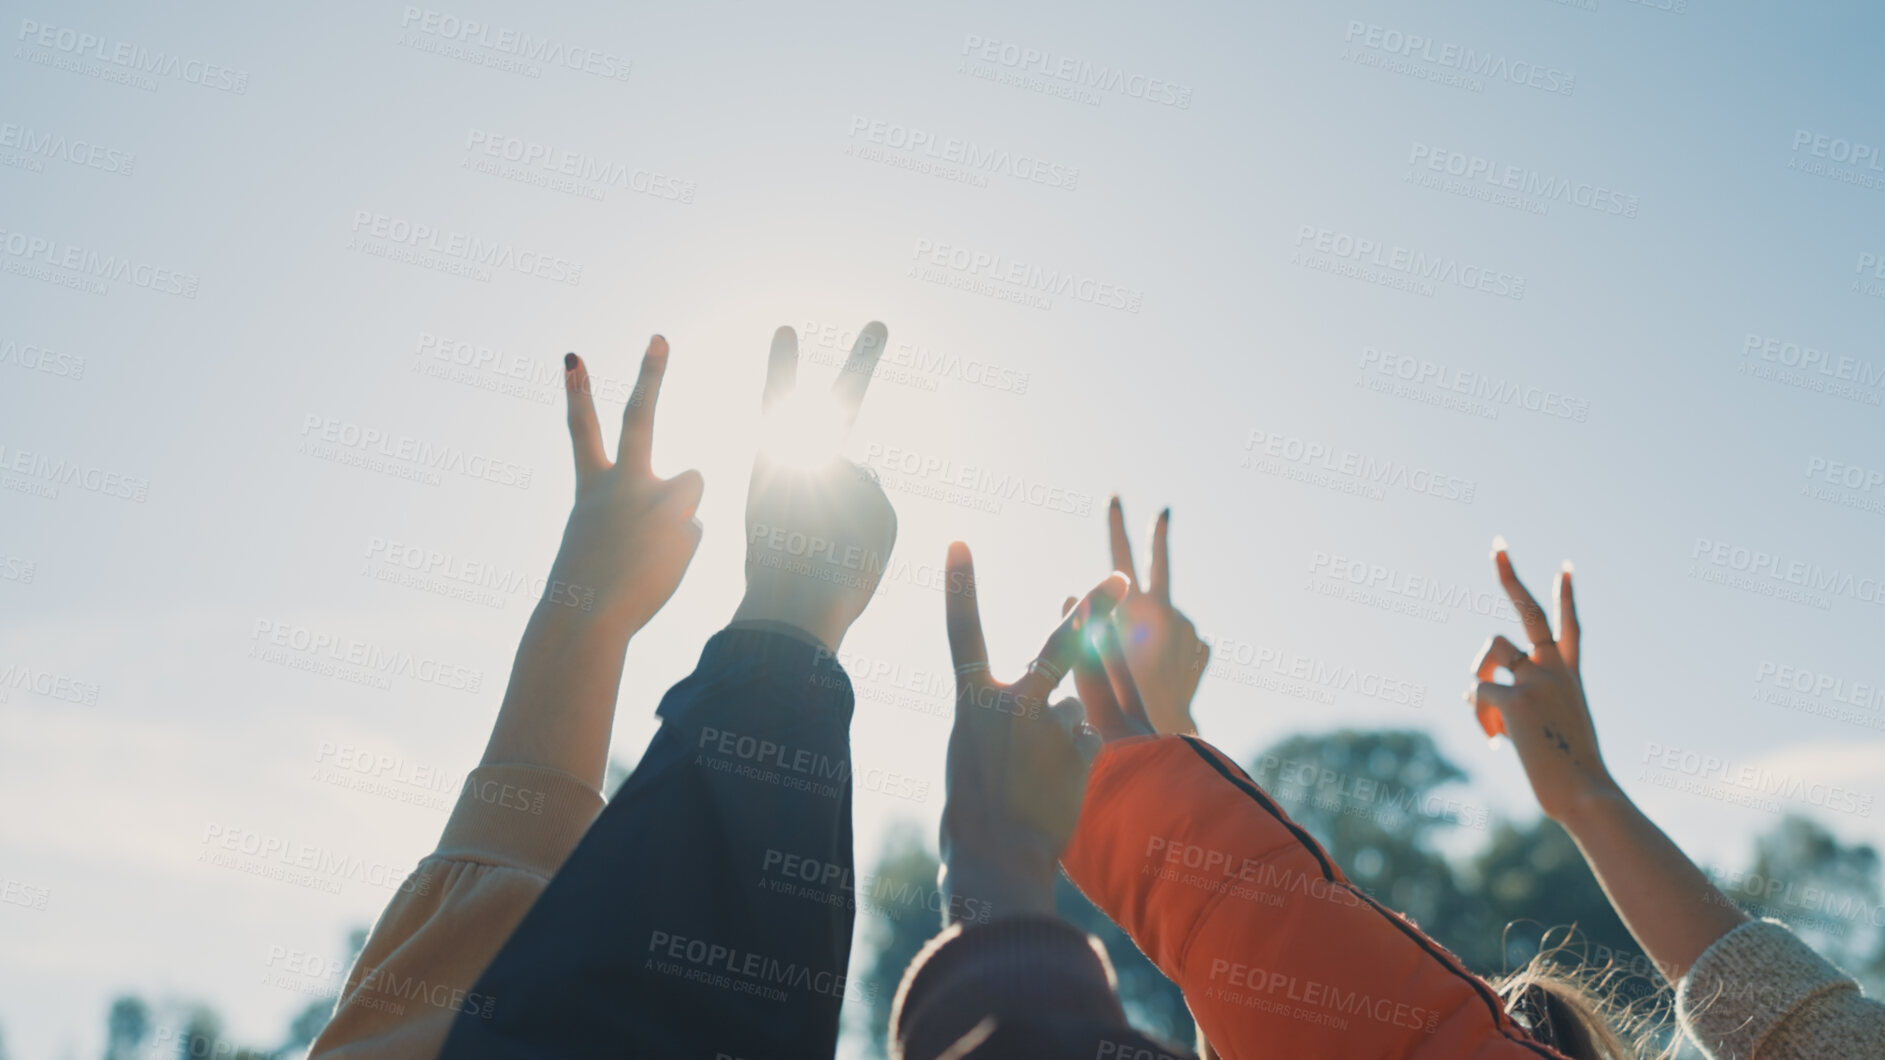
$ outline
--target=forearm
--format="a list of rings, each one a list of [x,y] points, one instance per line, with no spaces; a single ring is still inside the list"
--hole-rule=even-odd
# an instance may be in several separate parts
[[[492,1019],[460,1020],[444,1058],[497,1055],[497,1043],[530,1042],[542,1055],[743,1056],[829,1056],[835,1050],[854,925],[849,727],[854,701],[848,679],[829,655],[792,637],[734,629],[711,638],[694,673],[669,691],[657,712],[663,723],[632,772],[478,984],[481,994],[502,998]]]
[[[1679,980],[1710,945],[1748,919],[1678,847],[1620,791],[1609,790],[1583,796],[1561,822],[1579,847],[1611,903],[1641,947],[1671,982]]]
[[[561,770],[600,790],[604,782],[611,729],[630,631],[625,626],[546,598],[539,603],[522,637],[509,682],[481,764],[525,764]]]
[[[944,897],[943,926],[950,927],[962,923],[983,923],[1002,918],[1055,915],[1053,888],[1058,869],[1051,858],[1044,861],[1022,857],[985,857],[958,855],[944,859],[940,888]]]

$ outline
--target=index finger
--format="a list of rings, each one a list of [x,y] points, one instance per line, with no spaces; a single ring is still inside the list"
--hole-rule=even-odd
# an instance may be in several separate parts
[[[871,321],[861,330],[845,364],[833,384],[831,393],[844,415],[844,420],[847,427],[854,423],[871,378],[887,342],[887,329],[881,322]]]
[[[987,651],[980,622],[972,557],[967,544],[957,541],[949,545],[946,562],[947,578],[945,601],[946,609],[946,627],[953,663],[959,679],[974,673],[974,668],[965,674],[965,667],[977,668],[986,678],[987,664]]]
[[[1170,587],[1170,571],[1168,541],[1170,511],[1169,507],[1162,511],[1155,525],[1152,543],[1152,556],[1144,590],[1161,603],[1169,604],[1171,600]]]
[[[1124,717],[1144,734],[1150,734],[1156,731],[1149,718],[1141,696],[1133,679],[1116,631],[1111,623],[1102,623],[1098,628],[1099,649],[1101,661],[1115,699]]]
[[[1082,649],[1081,635],[1088,621],[1109,613],[1126,591],[1129,583],[1125,575],[1115,571],[1086,595],[1055,629],[1025,675],[1009,687],[1016,699],[1044,699],[1071,667]]]
[[[770,409],[780,400],[790,395],[795,389],[798,354],[796,333],[790,326],[782,326],[775,331],[770,347],[765,384],[762,399],[762,414]]]
[[[1502,585],[1519,615],[1523,627],[1534,648],[1551,644],[1554,638],[1545,612],[1517,577],[1501,538],[1495,542],[1494,558]]]
[[[1111,500],[1108,513],[1112,564],[1115,571],[1125,573],[1133,588],[1138,588],[1138,579],[1134,565],[1129,538],[1125,527],[1122,503],[1116,494]]]
[[[651,467],[651,454],[656,403],[668,360],[669,347],[664,337],[658,334],[652,336],[642,362],[636,385],[625,406],[622,437],[618,447],[617,462],[645,471]]]

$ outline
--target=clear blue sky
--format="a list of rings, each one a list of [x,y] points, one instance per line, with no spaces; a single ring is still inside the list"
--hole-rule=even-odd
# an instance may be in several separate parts
[[[530,600],[513,592],[470,601],[380,577],[426,563],[432,590],[481,563],[503,583],[546,573],[573,487],[553,362],[574,348],[607,380],[628,378],[649,332],[671,339],[656,468],[704,471],[706,540],[679,595],[630,648],[615,754],[632,761],[652,731],[651,707],[739,599],[741,510],[768,334],[781,322],[807,329],[805,379],[828,378],[858,325],[886,321],[894,363],[873,386],[850,446],[889,479],[902,526],[888,586],[844,648],[894,671],[860,681],[856,765],[930,782],[926,802],[859,793],[860,864],[900,816],[934,827],[947,722],[918,691],[948,669],[934,569],[952,537],[975,545],[996,669],[1022,665],[1068,595],[1105,574],[1104,500],[1119,490],[1138,535],[1171,504],[1176,597],[1232,666],[1204,683],[1196,711],[1206,734],[1241,756],[1286,732],[1343,725],[1424,726],[1476,777],[1469,799],[1516,818],[1534,812],[1512,753],[1488,750],[1458,698],[1479,642],[1513,623],[1482,611],[1496,532],[1540,589],[1563,556],[1579,565],[1589,687],[1608,755],[1646,807],[1700,858],[1733,865],[1775,813],[1672,789],[1690,761],[1856,792],[1868,813],[1783,797],[1850,839],[1885,840],[1872,796],[1885,787],[1885,703],[1842,704],[1882,685],[1885,311],[1885,125],[1877,117],[1879,13],[1865,5],[1520,0],[1431,3],[826,5],[815,17],[754,3],[511,5],[454,1],[449,7],[8,3],[0,79],[0,634],[0,975],[0,1030],[18,1058],[95,1056],[114,993],[211,1001],[244,1041],[270,1042],[307,997],[268,980],[290,950],[338,958],[344,930],[372,919],[388,892],[349,877],[331,894],[202,860],[220,837],[290,844],[399,872],[428,850],[444,818],[424,777],[461,775],[481,749]],[[1256,660],[1296,660],[1423,691],[1420,707],[1350,690],[1295,695]],[[399,470],[401,445],[448,454],[435,481],[361,469],[317,443],[377,430]],[[413,660],[379,687],[302,668],[301,636]],[[388,761],[390,797],[332,782],[343,754]],[[1786,702],[1853,715],[1847,722],[1761,699],[1784,674],[1841,681]],[[1348,571],[1372,584],[1373,604],[1325,594]],[[486,274],[461,274],[472,241],[499,258]]]

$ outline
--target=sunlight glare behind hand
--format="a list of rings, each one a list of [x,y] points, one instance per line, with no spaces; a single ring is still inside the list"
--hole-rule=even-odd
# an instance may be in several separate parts
[[[806,469],[822,466],[838,457],[847,431],[844,412],[828,392],[816,390],[800,390],[781,400],[766,414],[762,424],[762,451],[772,460]]]

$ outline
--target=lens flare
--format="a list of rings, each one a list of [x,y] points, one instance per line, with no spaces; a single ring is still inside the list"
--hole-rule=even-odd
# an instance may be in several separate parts
[[[838,458],[847,431],[843,410],[828,393],[799,391],[781,400],[766,415],[762,424],[762,449],[771,460],[807,469],[823,466]]]

